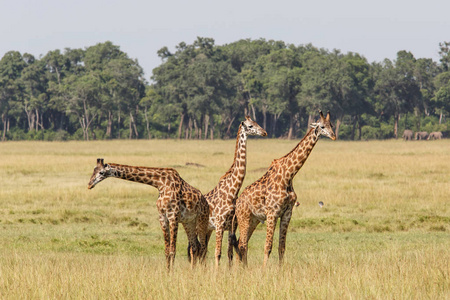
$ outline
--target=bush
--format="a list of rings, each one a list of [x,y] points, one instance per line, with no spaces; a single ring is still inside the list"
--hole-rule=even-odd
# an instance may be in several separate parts
[[[65,130],[61,130],[61,129],[57,131],[54,136],[54,141],[67,141],[69,138],[69,134]]]
[[[382,139],[386,139],[393,138],[394,136],[394,130],[393,125],[384,123],[381,123],[380,126],[380,131],[379,136],[378,138]],[[401,134],[398,135],[401,136]]]
[[[352,125],[348,125],[342,124],[341,125],[339,128],[339,139],[344,140],[349,140],[351,137]]]
[[[8,140],[18,141],[21,140],[25,140],[27,139],[27,135],[25,131],[21,129],[16,129],[7,133],[6,136]]]
[[[367,126],[362,126],[361,131],[361,139],[364,140],[378,139],[380,130],[379,128],[371,127],[373,126],[365,125]]]
[[[105,130],[99,129],[94,129],[93,132],[92,139],[98,140],[102,140],[106,139],[106,134]]]
[[[70,139],[73,140],[84,140],[84,137],[82,128],[79,128],[71,137]]]

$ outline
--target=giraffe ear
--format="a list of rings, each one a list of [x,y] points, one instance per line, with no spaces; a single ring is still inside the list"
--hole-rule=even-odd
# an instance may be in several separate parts
[[[318,125],[318,123],[311,123],[310,126],[312,128],[316,128]]]

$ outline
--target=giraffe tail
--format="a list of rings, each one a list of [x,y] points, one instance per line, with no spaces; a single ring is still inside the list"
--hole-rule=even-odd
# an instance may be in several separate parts
[[[191,245],[192,244],[188,243],[187,252],[187,256],[189,264],[190,263],[192,258],[191,257]]]
[[[235,232],[237,228],[236,215],[235,213],[233,216],[231,229],[230,233],[230,237],[231,243],[232,244],[235,251],[239,257],[240,260],[242,260],[242,256],[240,251],[239,248],[239,239],[236,238],[236,236]]]

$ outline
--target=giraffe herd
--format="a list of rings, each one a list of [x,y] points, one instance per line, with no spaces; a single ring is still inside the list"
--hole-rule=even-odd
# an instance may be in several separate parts
[[[293,188],[293,179],[305,162],[321,135],[336,140],[332,128],[329,111],[325,118],[320,110],[320,118],[317,123],[312,123],[310,129],[294,149],[284,156],[273,161],[264,176],[245,188],[239,197],[238,194],[244,180],[246,171],[246,145],[248,135],[267,136],[266,131],[248,116],[239,126],[233,162],[229,170],[222,176],[214,189],[203,195],[200,191],[183,180],[174,168],[156,168],[124,165],[113,163],[106,163],[100,157],[88,184],[88,189],[92,189],[105,178],[112,177],[147,184],[157,188],[159,193],[157,204],[160,224],[164,238],[166,263],[168,271],[173,268],[176,251],[176,242],[179,222],[183,225],[189,242],[188,253],[192,268],[198,262],[204,263],[210,237],[214,229],[216,238],[215,255],[215,264],[217,268],[221,257],[222,243],[224,231],[229,231],[228,240],[228,261],[232,264],[234,249],[243,265],[247,265],[248,244],[253,232],[259,223],[267,222],[267,230],[263,266],[266,266],[272,247],[273,237],[277,219],[280,218],[279,259],[281,264],[284,256],[287,230],[297,198]],[[239,227],[239,239],[234,235]]]

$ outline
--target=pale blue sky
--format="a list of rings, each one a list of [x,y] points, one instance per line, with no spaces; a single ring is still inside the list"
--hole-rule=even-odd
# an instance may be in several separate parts
[[[0,57],[10,50],[30,53],[38,57],[51,50],[69,48],[83,48],[109,40],[118,46],[132,58],[136,58],[144,69],[148,81],[154,67],[158,66],[161,62],[156,52],[165,45],[172,51],[181,40],[191,45],[197,36],[214,38],[216,44],[220,45],[247,38],[256,39],[262,38],[280,40],[297,45],[311,43],[315,46],[330,49],[339,49],[343,52],[356,52],[366,57],[369,62],[381,61],[385,58],[395,59],[397,51],[410,50],[416,58],[426,57],[438,61],[439,42],[450,41],[450,0],[413,1],[397,0],[366,1],[362,0],[299,0],[253,1],[162,0],[158,1],[132,0],[123,1],[83,0],[72,1],[38,0],[0,0]]]

